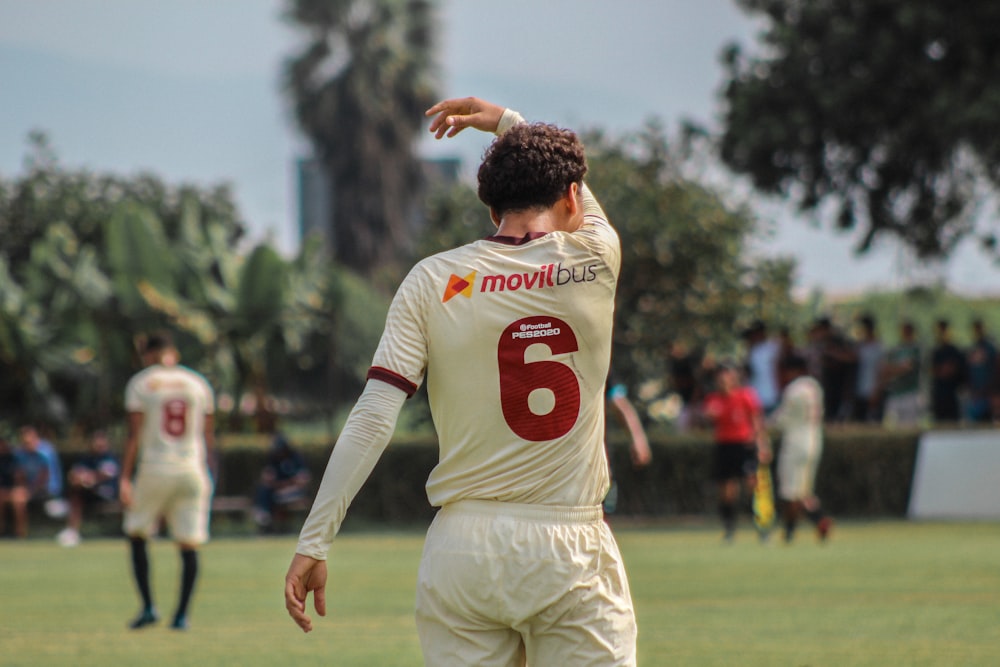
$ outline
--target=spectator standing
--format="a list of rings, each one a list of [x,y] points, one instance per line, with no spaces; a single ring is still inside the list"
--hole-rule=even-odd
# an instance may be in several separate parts
[[[971,423],[986,423],[992,421],[992,393],[997,381],[997,366],[998,360],[997,349],[985,331],[985,323],[978,318],[972,322],[973,341],[966,355],[968,387],[968,403],[965,416]]]
[[[780,388],[778,374],[779,358],[781,351],[779,342],[769,337],[766,325],[763,321],[758,320],[742,333],[748,347],[746,364],[747,368],[749,383],[756,393],[764,413],[768,414],[775,409],[780,398]]]
[[[276,433],[273,438],[270,450],[262,470],[259,483],[255,495],[254,518],[259,528],[265,529],[271,526],[275,512],[302,507],[307,508],[309,485],[312,477],[303,456],[282,433]]]
[[[680,415],[677,420],[677,429],[683,432],[693,427],[697,417],[697,402],[700,398],[699,366],[700,362],[697,354],[691,350],[687,344],[681,341],[675,341],[671,344],[668,363],[670,388],[680,397],[682,403]]]
[[[118,458],[111,450],[110,439],[105,431],[99,430],[91,434],[88,453],[71,467],[67,475],[69,506],[66,526],[56,537],[60,545],[68,547],[77,546],[81,540],[80,531],[85,505],[112,502],[118,498],[118,487],[121,468]]]
[[[900,340],[886,355],[882,370],[883,384],[885,388],[885,421],[889,426],[910,427],[918,425],[922,415],[922,403],[920,391],[922,350],[917,340],[915,325],[907,320],[900,325]]]
[[[878,336],[875,318],[870,315],[864,315],[859,318],[860,337],[855,347],[857,368],[852,415],[853,421],[866,422],[878,421],[881,416],[881,399],[880,374],[884,353],[883,346]]]
[[[814,328],[819,357],[820,371],[816,377],[822,386],[825,404],[824,413],[827,422],[842,422],[849,417],[852,401],[856,354],[850,341],[833,324],[828,317],[818,319]]]
[[[825,339],[824,320],[818,319],[809,326],[806,337],[806,342],[801,351],[802,356],[806,359],[809,375],[819,380],[822,378],[823,370],[823,350]]]
[[[955,423],[961,420],[961,413],[959,393],[965,381],[966,373],[965,356],[951,340],[949,322],[943,318],[936,322],[936,342],[931,355],[931,403],[932,415],[935,423]]]
[[[719,488],[719,513],[723,524],[725,541],[730,542],[734,539],[740,501],[740,488],[742,484],[748,507],[756,484],[756,474],[758,462],[766,464],[771,460],[770,444],[764,427],[763,412],[755,391],[751,387],[742,385],[739,370],[723,364],[716,372],[716,389],[706,397],[703,406],[704,415],[714,424],[714,458],[712,476]]]
[[[779,330],[777,341],[779,346],[778,363],[777,361],[779,386],[782,391],[790,380],[785,375],[786,361],[795,356],[801,356],[797,347],[790,327],[786,326],[782,326]]]
[[[779,497],[783,503],[784,536],[787,543],[792,541],[800,515],[803,511],[815,524],[821,541],[827,538],[832,522],[824,513],[814,490],[815,479],[823,447],[823,392],[819,383],[807,374],[807,361],[800,357],[792,357],[785,361],[784,369],[791,380],[783,391],[781,403],[770,420],[782,433],[781,445],[777,459]]]

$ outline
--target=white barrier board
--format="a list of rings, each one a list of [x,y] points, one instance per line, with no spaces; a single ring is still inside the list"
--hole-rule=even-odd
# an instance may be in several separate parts
[[[934,431],[925,433],[919,441],[913,482],[909,501],[908,516],[913,519],[1000,519],[1000,431],[979,430],[975,431]]]

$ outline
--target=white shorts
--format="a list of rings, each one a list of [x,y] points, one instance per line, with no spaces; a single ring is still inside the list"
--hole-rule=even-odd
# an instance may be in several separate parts
[[[802,500],[813,496],[815,479],[821,455],[821,448],[800,448],[791,446],[782,449],[779,455],[778,466],[779,497],[784,500]]]
[[[124,513],[123,531],[130,537],[148,537],[156,533],[160,517],[165,518],[171,535],[177,543],[200,545],[208,541],[208,529],[212,484],[206,472],[198,469],[140,469],[135,482],[132,504]]]
[[[636,622],[627,578],[619,550],[600,507],[565,508],[482,501],[463,501],[441,508],[428,531],[417,582],[416,618],[425,664],[439,667],[546,665],[636,665]]]

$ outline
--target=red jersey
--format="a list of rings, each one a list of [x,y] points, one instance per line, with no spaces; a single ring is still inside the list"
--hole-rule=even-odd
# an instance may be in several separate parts
[[[713,420],[715,427],[715,440],[721,444],[744,444],[751,443],[755,440],[754,418],[762,413],[760,402],[754,390],[749,387],[738,387],[728,394],[718,392],[709,394],[704,401],[704,413]]]

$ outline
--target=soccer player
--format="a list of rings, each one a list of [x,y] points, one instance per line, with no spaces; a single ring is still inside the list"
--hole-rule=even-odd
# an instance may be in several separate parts
[[[479,194],[497,228],[493,236],[422,260],[397,289],[365,388],[337,442],[285,579],[286,609],[304,632],[313,629],[305,601],[312,591],[317,614],[325,615],[326,556],[347,508],[388,443],[401,405],[425,378],[441,451],[426,486],[429,502],[440,509],[428,531],[417,581],[416,622],[427,665],[635,665],[636,624],[626,574],[617,545],[603,517],[601,502],[610,485],[604,445],[604,390],[609,368],[615,289],[621,261],[617,234],[583,181],[586,165],[583,147],[574,133],[548,124],[526,124],[516,112],[475,98],[443,100],[427,111],[436,138],[451,137],[468,127],[497,134],[478,171]]]
[[[725,541],[730,542],[734,539],[737,520],[741,480],[748,497],[752,497],[752,492],[756,485],[757,462],[769,463],[771,459],[770,443],[764,425],[762,408],[754,389],[742,384],[739,371],[730,365],[722,364],[716,372],[716,390],[706,396],[703,406],[704,415],[714,423],[715,444],[712,476],[719,489],[719,511],[723,524]],[[767,534],[761,533],[761,539],[765,538]]]
[[[119,498],[125,508],[124,530],[130,541],[133,574],[143,604],[142,611],[129,625],[133,630],[150,625],[159,620],[150,590],[147,540],[157,529],[161,517],[165,518],[172,536],[178,547],[182,564],[180,594],[171,627],[180,630],[188,628],[187,612],[198,572],[197,548],[208,540],[208,518],[212,488],[208,464],[214,444],[214,394],[209,384],[201,375],[179,364],[179,354],[168,334],[151,334],[140,346],[145,369],[132,377],[126,388],[125,402],[128,413],[128,434],[123,453]],[[133,486],[132,478],[138,457],[139,468]]]
[[[814,492],[814,482],[823,447],[823,422],[824,400],[822,386],[807,374],[808,365],[804,358],[794,355],[785,361],[784,370],[791,380],[783,392],[780,405],[771,418],[771,422],[783,432],[778,460],[779,496],[783,502],[784,535],[786,543],[792,541],[800,513],[804,511],[815,524],[820,540],[826,540],[833,522],[825,515]]]

